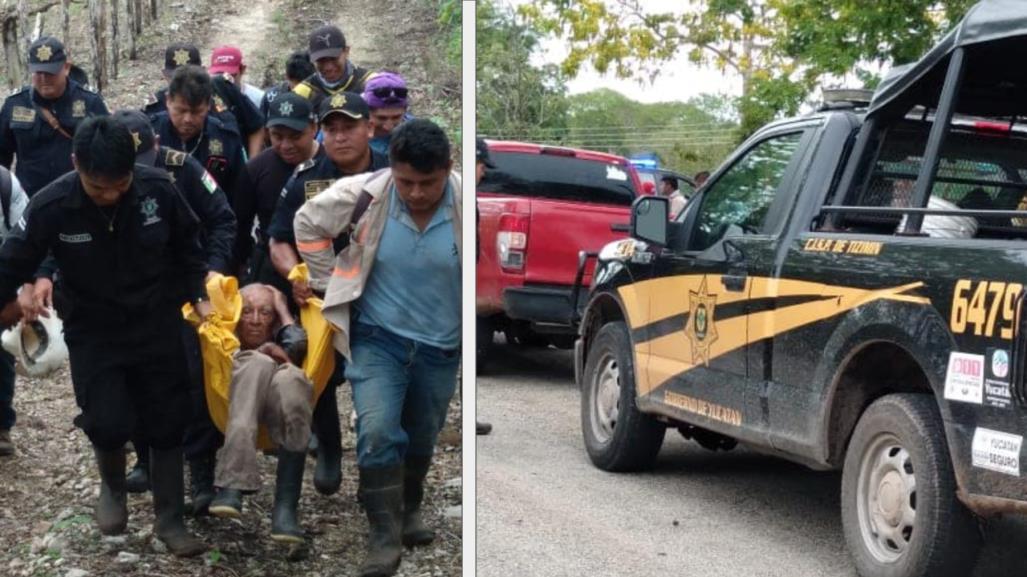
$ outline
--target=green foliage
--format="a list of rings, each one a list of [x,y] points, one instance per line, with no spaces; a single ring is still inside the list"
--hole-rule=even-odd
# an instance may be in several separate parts
[[[480,133],[499,138],[510,138],[514,135],[533,141],[548,130],[566,127],[567,107],[564,80],[557,67],[552,65],[534,66],[530,59],[538,45],[539,34],[518,21],[510,10],[502,8],[493,0],[485,0],[477,4],[476,88],[477,92],[477,125]]]
[[[63,519],[54,524],[53,528],[58,531],[61,531],[70,527],[77,525],[90,523],[92,519],[91,515],[82,514],[78,514]]]
[[[462,5],[460,0],[432,0],[436,3],[437,19],[445,46],[447,61],[459,69],[462,56],[462,35],[461,31]]]
[[[206,558],[206,564],[210,566],[217,565],[222,559],[222,554],[218,548],[214,547],[207,553]]]
[[[868,66],[915,60],[974,3],[970,0],[684,0],[674,12],[650,12],[641,0],[533,0],[518,10],[534,30],[565,39],[570,51],[560,70],[570,78],[587,62],[601,72],[612,71],[621,78],[653,78],[659,74],[662,66],[683,54],[694,63],[741,76],[744,92],[738,103],[742,138],[771,118],[794,113],[819,85],[837,82],[839,76],[851,73],[871,86],[878,81]]]

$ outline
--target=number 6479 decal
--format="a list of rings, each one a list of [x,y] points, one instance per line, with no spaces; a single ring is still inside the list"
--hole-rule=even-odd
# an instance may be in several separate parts
[[[1023,284],[992,281],[975,281],[967,279],[960,279],[955,283],[950,318],[950,327],[953,333],[965,333],[971,330],[974,335],[992,337],[998,334],[1002,339],[1011,340],[1013,336],[1016,311],[1016,300],[1023,288]]]

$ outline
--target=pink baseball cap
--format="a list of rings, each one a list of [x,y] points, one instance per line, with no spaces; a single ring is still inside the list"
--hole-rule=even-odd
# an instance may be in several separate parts
[[[242,62],[242,53],[240,49],[236,47],[226,45],[215,48],[212,52],[210,65],[207,70],[211,74],[227,73],[234,74],[239,73]]]

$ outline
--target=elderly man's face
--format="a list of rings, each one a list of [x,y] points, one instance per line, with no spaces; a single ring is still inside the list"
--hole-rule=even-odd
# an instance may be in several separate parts
[[[271,340],[273,330],[277,317],[274,306],[273,293],[268,288],[261,286],[244,287],[241,293],[243,304],[240,320],[236,330],[237,335],[244,350],[254,349]]]

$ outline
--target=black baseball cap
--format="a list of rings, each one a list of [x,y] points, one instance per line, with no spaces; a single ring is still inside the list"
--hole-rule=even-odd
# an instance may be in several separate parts
[[[153,166],[156,160],[157,152],[155,145],[156,140],[152,127],[146,114],[140,111],[127,109],[115,111],[112,118],[127,128],[135,140],[136,158],[136,163]]]
[[[168,46],[165,51],[165,59],[164,68],[165,72],[170,72],[179,67],[187,64],[196,65],[202,65],[198,48],[192,44],[181,42],[177,42]]]
[[[488,147],[484,139],[480,137],[476,139],[476,162],[480,162],[489,168],[494,168],[496,167],[490,158]]]
[[[67,58],[64,46],[59,40],[51,36],[43,36],[32,42],[29,48],[28,64],[30,73],[42,72],[52,74],[59,73],[67,60]]]
[[[341,92],[327,98],[324,98],[320,104],[318,112],[318,121],[323,122],[325,118],[334,113],[340,113],[354,119],[370,120],[370,109],[360,94],[352,92]]]
[[[265,126],[269,128],[275,126],[283,126],[298,131],[302,131],[315,121],[311,104],[309,100],[293,92],[279,93],[269,106]]]
[[[314,30],[310,35],[308,40],[309,56],[311,62],[315,62],[322,58],[337,58],[347,47],[345,36],[337,26],[331,25],[324,25]]]

